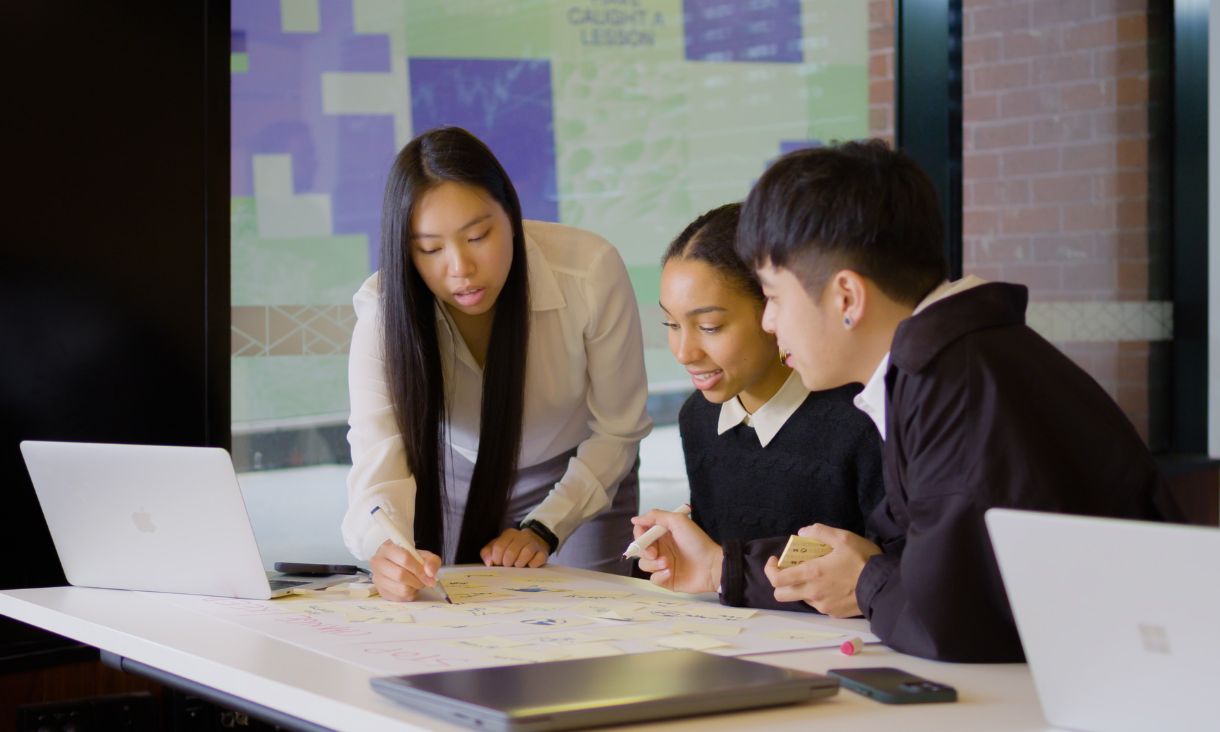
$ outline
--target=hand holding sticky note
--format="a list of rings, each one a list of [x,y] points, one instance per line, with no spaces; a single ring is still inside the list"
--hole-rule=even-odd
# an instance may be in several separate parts
[[[778,568],[785,569],[798,565],[806,561],[824,556],[832,551],[832,547],[820,541],[792,535],[789,539],[779,559]]]

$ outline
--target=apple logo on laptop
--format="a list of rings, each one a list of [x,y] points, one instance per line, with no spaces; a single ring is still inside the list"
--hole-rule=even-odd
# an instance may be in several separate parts
[[[140,511],[134,512],[130,516],[138,531],[145,533],[154,533],[157,529],[152,519],[151,514],[141,509]]]
[[[1151,624],[1141,624],[1138,626],[1142,643],[1144,650],[1151,653],[1166,654],[1171,654],[1170,644],[1167,630],[1164,626]]]

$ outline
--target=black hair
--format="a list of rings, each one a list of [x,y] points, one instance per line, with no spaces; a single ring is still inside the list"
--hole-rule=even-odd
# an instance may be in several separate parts
[[[730,203],[708,211],[691,222],[668,247],[662,259],[662,265],[675,258],[699,260],[708,264],[735,286],[761,304],[765,301],[760,283],[756,274],[749,264],[738,255],[735,244],[742,206],[740,203]]]
[[[382,216],[380,271],[384,358],[393,407],[416,488],[414,528],[417,545],[444,555],[445,458],[443,448],[446,419],[445,388],[435,321],[435,298],[413,265],[411,223],[415,205],[422,195],[444,182],[462,183],[486,191],[503,209],[511,222],[513,255],[508,277],[495,303],[492,328],[484,370],[478,455],[470,485],[455,561],[461,563],[480,562],[479,550],[500,533],[516,468],[522,433],[523,398],[530,310],[524,233],[519,199],[509,177],[489,148],[472,134],[458,127],[442,127],[425,132],[408,143],[396,157],[387,179]]]
[[[741,256],[757,267],[769,263],[793,271],[810,294],[820,294],[831,274],[846,267],[874,281],[886,295],[909,306],[918,303],[948,275],[943,248],[943,229],[934,186],[917,164],[902,152],[892,150],[880,139],[793,151],[777,159],[754,186],[743,205],[736,246]]]

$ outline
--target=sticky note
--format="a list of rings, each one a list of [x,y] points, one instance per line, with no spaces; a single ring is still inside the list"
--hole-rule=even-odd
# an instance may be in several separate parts
[[[570,590],[561,592],[566,597],[585,600],[617,600],[631,596],[633,593],[629,591],[605,590]]]
[[[659,628],[656,624],[648,623],[644,624],[624,623],[625,624],[601,626],[591,629],[589,632],[604,640],[635,640],[655,637],[666,632],[663,628]]]
[[[702,635],[692,634],[681,634],[658,639],[653,642],[657,645],[669,648],[697,650],[702,651],[717,648],[727,647],[731,645],[720,639]]]
[[[646,613],[656,618],[682,619],[680,618],[717,621],[741,621],[752,617],[757,614],[757,610],[749,608],[742,608],[713,605],[709,603],[690,603],[689,605],[679,608],[649,608]]]
[[[532,641],[528,638],[505,636],[485,636],[450,641],[451,645],[494,650],[530,645]]]
[[[481,603],[512,599],[517,596],[508,593],[487,589],[452,588],[446,583],[445,589],[452,603],[456,604]]]
[[[500,658],[517,660],[543,662],[560,660],[617,655],[622,655],[623,651],[606,643],[585,643],[565,646],[547,645],[532,647],[522,647],[505,649],[496,651],[495,655]]]
[[[417,619],[417,624],[432,627],[452,629],[458,629],[483,626],[494,623],[494,621],[483,618],[478,618],[462,615],[451,615],[447,617],[430,617]]]
[[[824,556],[833,550],[830,546],[818,541],[801,537],[796,535],[791,535],[782,553],[778,563],[779,568],[784,569],[798,565],[806,561]]]
[[[479,617],[504,614],[513,614],[522,612],[526,609],[509,603],[500,603],[496,604],[463,604],[455,605],[449,610],[452,612],[460,612]]]
[[[821,642],[841,638],[848,634],[841,632],[833,632],[792,629],[793,630],[787,630],[774,631],[763,634],[768,638],[783,640],[805,642]]]
[[[695,634],[719,637],[728,637],[740,634],[743,626],[735,625],[708,623],[680,622],[673,624],[670,628],[671,632],[682,634]]]

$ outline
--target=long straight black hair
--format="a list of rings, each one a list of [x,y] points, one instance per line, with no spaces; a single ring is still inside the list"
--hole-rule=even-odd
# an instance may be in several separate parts
[[[508,277],[495,303],[490,340],[484,367],[479,445],[455,559],[459,563],[480,562],[479,550],[499,534],[515,474],[522,435],[523,398],[530,313],[525,243],[519,198],[506,172],[487,146],[468,131],[455,127],[442,127],[423,133],[406,145],[396,158],[387,179],[382,215],[380,279],[383,320],[383,355],[395,415],[404,443],[407,463],[416,481],[414,529],[417,545],[443,556],[444,542],[446,392],[435,319],[436,299],[413,265],[411,224],[415,205],[423,194],[445,182],[475,186],[490,195],[503,209],[511,222],[513,254]]]

